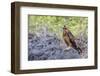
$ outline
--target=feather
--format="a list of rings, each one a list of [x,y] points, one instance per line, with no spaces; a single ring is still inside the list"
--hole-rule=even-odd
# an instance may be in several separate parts
[[[73,34],[72,34],[70,30],[67,30],[69,29],[64,26],[63,31],[63,38],[67,46],[69,46],[75,49],[80,53],[82,52],[81,48],[76,45],[75,38]]]

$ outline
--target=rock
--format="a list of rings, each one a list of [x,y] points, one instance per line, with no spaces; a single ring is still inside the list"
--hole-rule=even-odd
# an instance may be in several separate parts
[[[47,60],[62,59],[73,59],[80,58],[80,56],[77,51],[78,50],[76,50],[72,48],[68,50],[64,50],[66,49],[60,46],[60,42],[61,40],[57,38],[57,36],[49,34],[48,33],[44,35],[40,35],[40,37],[35,34],[33,34],[29,33],[28,36],[29,34],[28,39],[28,58],[29,62],[31,60]]]
[[[80,58],[80,54],[79,56],[78,51],[72,48],[71,48],[67,50],[63,50],[65,51],[65,56],[69,59],[76,59]]]

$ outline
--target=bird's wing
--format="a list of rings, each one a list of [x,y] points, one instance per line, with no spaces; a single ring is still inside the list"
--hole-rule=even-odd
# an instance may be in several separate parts
[[[75,38],[73,34],[72,34],[69,30],[68,35],[71,41],[75,40]]]

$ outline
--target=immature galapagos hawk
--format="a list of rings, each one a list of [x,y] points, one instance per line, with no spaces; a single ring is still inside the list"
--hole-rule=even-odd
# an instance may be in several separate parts
[[[75,38],[68,28],[65,26],[63,28],[63,38],[67,46],[67,47],[71,47],[78,51],[79,54],[83,53],[82,52],[81,48],[76,45]]]

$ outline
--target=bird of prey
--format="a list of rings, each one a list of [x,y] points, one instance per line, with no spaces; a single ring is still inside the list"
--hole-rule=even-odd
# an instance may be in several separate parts
[[[63,38],[67,46],[67,47],[71,47],[78,51],[79,54],[83,53],[82,52],[81,48],[76,45],[75,38],[74,36],[69,29],[65,26],[63,28]]]

